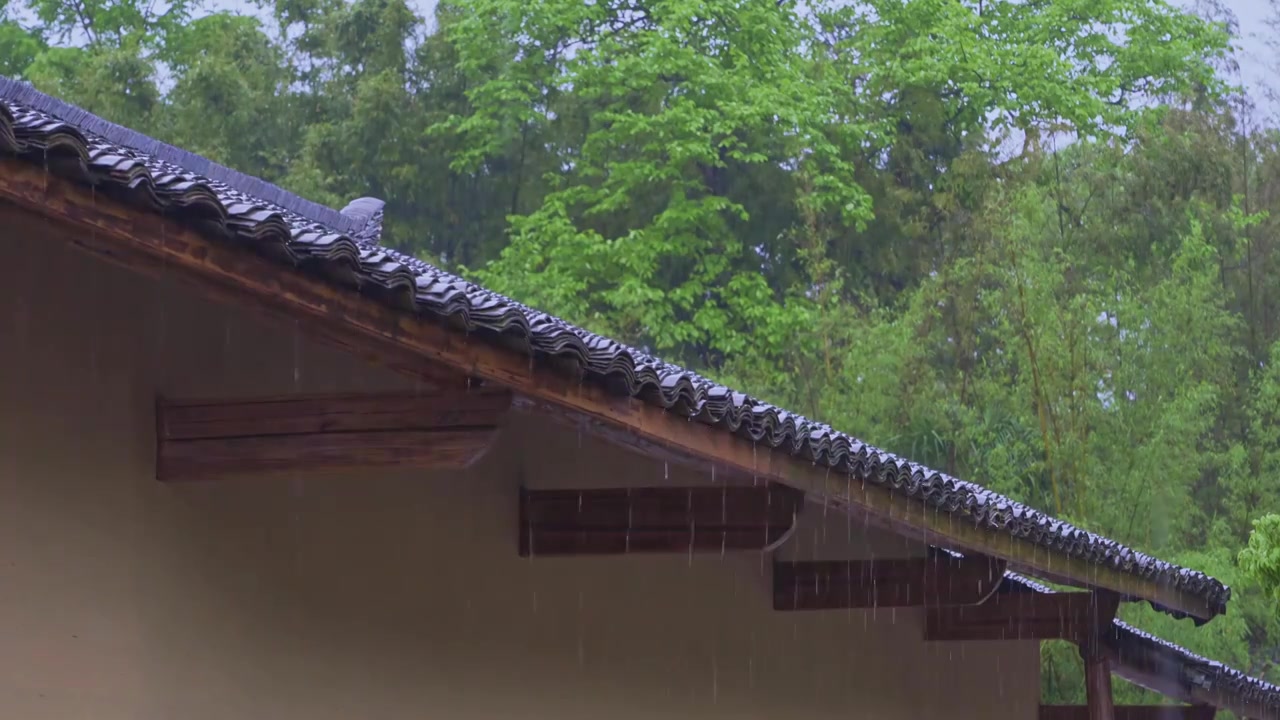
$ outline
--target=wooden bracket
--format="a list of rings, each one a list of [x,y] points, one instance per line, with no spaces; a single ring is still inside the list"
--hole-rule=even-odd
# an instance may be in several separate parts
[[[714,552],[730,550],[764,550],[775,546],[791,532],[804,496],[785,487],[762,485],[758,487],[659,487],[580,490],[522,490],[520,498],[519,551],[522,556]]]
[[[980,556],[953,557],[946,554],[928,558],[894,559],[859,561],[782,562],[774,564],[774,609],[788,611],[854,608],[976,605],[986,600],[997,590],[1004,578],[1005,564],[1002,560]]]
[[[1109,593],[1074,592],[1070,593],[998,593],[982,604],[962,607],[944,607],[930,608],[926,616],[926,639],[940,641],[999,640],[1040,640],[1061,639],[1083,644],[1100,637],[1103,617],[1109,625],[1119,598]]]
[[[421,395],[366,395],[300,396],[235,400],[174,401],[161,399],[157,403],[157,479],[164,481],[181,481],[286,471],[314,471],[387,466],[439,469],[462,469],[473,463],[491,447],[511,399],[505,392],[459,390]]]

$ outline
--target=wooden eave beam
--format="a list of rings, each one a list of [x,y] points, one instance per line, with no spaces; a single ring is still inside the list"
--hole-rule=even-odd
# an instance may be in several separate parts
[[[178,280],[216,300],[285,316],[311,335],[370,360],[416,377],[440,363],[517,391],[535,401],[552,405],[582,416],[587,425],[620,428],[647,443],[657,444],[710,466],[784,484],[821,498],[836,509],[874,517],[924,542],[1004,559],[1012,568],[1057,581],[1081,583],[1152,601],[1206,620],[1217,613],[1199,597],[1164,583],[1062,553],[930,508],[916,500],[763,447],[726,432],[678,417],[637,399],[610,394],[603,386],[536,366],[528,356],[470,336],[440,320],[420,317],[304,272],[298,272],[226,241],[212,241],[190,227],[148,210],[130,207],[22,159],[4,158],[0,160],[0,198],[42,220],[42,233],[56,236],[95,255],[147,275]]]
[[[1213,720],[1217,711],[1215,707],[1204,705],[1116,705],[1114,709],[1114,720]],[[1090,720],[1088,705],[1040,705],[1038,716],[1038,720]]]
[[[1167,656],[1157,651],[1145,652],[1130,650],[1120,653],[1108,646],[1105,651],[1115,674],[1127,681],[1180,702],[1208,706],[1232,712],[1238,717],[1256,720],[1280,720],[1280,707],[1249,701],[1227,690],[1206,686],[1187,677],[1181,665],[1175,662],[1170,662]]]
[[[777,562],[773,565],[774,610],[818,610],[852,608],[950,606],[976,605],[989,598],[1003,581],[1006,564],[1003,560],[981,556],[954,557],[940,555],[928,558],[885,559],[858,561]]]
[[[762,485],[758,487],[660,487],[576,490],[521,490],[519,551],[522,556],[601,555],[639,553],[697,553],[768,549],[783,541],[791,531],[804,498],[788,487]]]
[[[979,605],[932,607],[926,610],[926,640],[937,641],[1016,640],[1066,640],[1095,648],[1103,631],[1115,616],[1118,599],[1113,593],[1076,593],[998,593]]]
[[[469,466],[490,450],[512,399],[507,391],[430,388],[416,395],[310,395],[232,400],[158,400],[156,408],[157,430],[157,479],[164,481],[180,481],[281,472],[318,471],[387,466],[426,469],[461,469]]]

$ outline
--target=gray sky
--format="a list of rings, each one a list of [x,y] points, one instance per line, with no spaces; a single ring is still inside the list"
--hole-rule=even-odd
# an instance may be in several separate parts
[[[1271,13],[1267,0],[1225,0],[1225,4],[1236,16],[1239,23],[1241,37],[1238,41],[1241,49],[1239,56],[1243,81],[1250,90],[1250,94],[1259,105],[1259,109],[1272,115],[1280,114],[1280,107],[1274,102],[1264,105],[1262,89],[1266,84],[1275,85],[1275,72],[1269,66],[1276,62],[1267,46],[1267,39],[1278,40],[1263,23]]]
[[[1264,22],[1272,13],[1268,0],[1222,0],[1224,5],[1236,15],[1240,30],[1238,59],[1241,66],[1241,78],[1261,113],[1270,116],[1275,120],[1280,120],[1280,102],[1266,100],[1262,90],[1267,84],[1280,91],[1280,84],[1274,79],[1277,74],[1272,67],[1280,58],[1273,56],[1267,46],[1269,31]],[[437,0],[412,0],[413,4],[428,18],[432,15]],[[1190,6],[1189,0],[1169,0],[1175,5]],[[1280,42],[1280,38],[1273,38],[1275,42]]]
[[[1241,38],[1237,40],[1240,50],[1237,55],[1241,68],[1241,80],[1249,90],[1249,95],[1258,106],[1260,113],[1271,117],[1274,124],[1280,124],[1280,102],[1267,99],[1263,89],[1269,84],[1274,90],[1280,90],[1280,83],[1275,80],[1277,73],[1270,67],[1280,60],[1280,54],[1273,54],[1267,46],[1268,37],[1272,34],[1263,22],[1272,14],[1268,0],[1222,0],[1223,4],[1234,13],[1239,24]],[[251,13],[256,10],[251,0],[212,0],[209,7],[230,9]],[[437,0],[409,0],[424,17],[431,18]],[[1192,0],[1169,0],[1176,5],[1189,6]],[[1280,38],[1274,38],[1275,42],[1280,42]]]

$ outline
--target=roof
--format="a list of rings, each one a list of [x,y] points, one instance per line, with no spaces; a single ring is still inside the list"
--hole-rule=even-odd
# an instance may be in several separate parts
[[[1225,611],[1231,589],[1209,575],[1169,563],[1072,525],[971,482],[957,479],[877,448],[823,424],[766,403],[616,341],[595,334],[493,292],[418,259],[380,245],[381,202],[367,198],[336,211],[102,119],[15,81],[0,78],[0,150],[40,163],[129,202],[215,230],[220,235],[280,261],[352,285],[392,306],[447,320],[480,337],[516,347],[529,355],[567,360],[582,370],[583,380],[674,413],[888,489],[981,527],[1090,563],[1165,585],[1200,599],[1214,614]]]
[[[1280,687],[1222,663],[1209,659],[1116,618],[1103,638],[1114,659],[1112,670],[1125,679],[1158,693],[1187,703],[1203,703],[1231,710],[1241,717],[1268,718],[1280,717]],[[1055,591],[1022,575],[1006,571],[1002,592],[1028,592],[1051,593]]]

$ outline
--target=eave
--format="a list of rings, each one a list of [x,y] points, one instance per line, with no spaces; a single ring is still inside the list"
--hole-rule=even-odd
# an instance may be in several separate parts
[[[113,186],[94,188],[62,177],[59,172],[77,164],[75,157],[50,166],[48,154],[43,162],[7,157],[0,161],[0,200],[14,208],[10,223],[43,228],[50,235],[116,264],[147,275],[179,279],[194,290],[219,301],[284,316],[315,337],[410,376],[435,377],[441,364],[518,393],[534,411],[553,411],[610,440],[657,447],[683,461],[787,485],[836,510],[850,513],[935,545],[1005,560],[1011,569],[1058,582],[1112,591],[1127,599],[1142,599],[1168,610],[1206,620],[1226,609],[1161,577],[1150,577],[1109,560],[1100,562],[976,524],[961,508],[942,508],[908,496],[859,472],[835,472],[819,464],[820,458],[769,447],[608,388],[605,382],[584,382],[581,370],[538,361],[527,347],[465,332],[458,324],[415,313],[411,288],[357,290],[348,277],[288,271],[280,261],[252,251],[215,232],[199,232],[190,224],[112,198]]]

